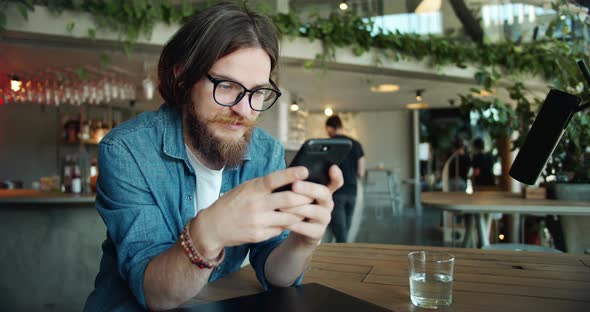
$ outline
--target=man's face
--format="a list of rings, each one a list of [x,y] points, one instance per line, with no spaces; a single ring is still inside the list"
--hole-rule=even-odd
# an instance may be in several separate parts
[[[192,105],[184,105],[183,115],[186,127],[185,132],[193,147],[210,162],[214,164],[230,166],[238,165],[245,152],[259,112],[252,110],[249,103],[249,93],[244,96],[238,103],[231,107],[225,107],[216,103],[213,96],[214,84],[204,76],[193,87],[191,93]],[[270,57],[262,48],[245,48],[236,51],[220,59],[213,65],[208,74],[214,78],[227,79],[239,82],[249,89],[253,89],[260,86],[268,86],[271,68]]]
[[[326,126],[326,131],[329,137],[334,137],[336,133],[336,132],[335,128],[328,126]]]

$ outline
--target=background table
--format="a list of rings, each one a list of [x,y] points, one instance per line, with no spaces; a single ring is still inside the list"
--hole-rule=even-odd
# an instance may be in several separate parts
[[[478,220],[477,225],[480,242],[484,245],[489,245],[489,241],[490,213],[507,213],[512,214],[516,217],[513,223],[513,238],[518,238],[519,228],[520,223],[518,220],[519,214],[546,215],[571,215],[590,216],[590,202],[584,202],[542,199],[527,199],[523,198],[518,194],[507,192],[485,191],[471,194],[463,192],[426,192],[422,193],[421,198],[422,205],[437,208],[444,210],[470,214],[476,216]],[[468,226],[466,229],[466,243],[471,235],[472,227]],[[519,242],[515,239],[514,243]]]
[[[303,283],[316,282],[389,309],[396,311],[418,311],[411,304],[409,295],[407,255],[410,250],[432,250],[449,252],[456,256],[455,271],[455,280],[453,288],[453,305],[447,311],[590,311],[590,255],[555,254],[507,251],[488,251],[475,249],[445,248],[413,246],[360,244],[321,244],[315,253],[310,268],[306,271]],[[188,304],[203,303],[256,293],[263,291],[252,270],[249,266],[229,276],[208,285]]]

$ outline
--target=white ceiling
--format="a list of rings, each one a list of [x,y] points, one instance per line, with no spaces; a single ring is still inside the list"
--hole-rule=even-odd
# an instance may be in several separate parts
[[[329,106],[338,111],[384,111],[405,109],[406,104],[415,102],[416,89],[424,89],[423,95],[423,101],[434,107],[448,107],[452,98],[457,105],[458,101],[458,93],[468,92],[474,85],[455,81],[435,80],[430,80],[398,75],[384,74],[365,72],[360,72],[354,69],[331,69],[324,72],[320,70],[308,70],[299,65],[287,65],[280,68],[281,87],[285,88],[298,97],[303,97],[306,108],[311,111],[318,111]],[[374,93],[369,88],[380,84],[395,84],[400,86],[400,90],[392,93]]]

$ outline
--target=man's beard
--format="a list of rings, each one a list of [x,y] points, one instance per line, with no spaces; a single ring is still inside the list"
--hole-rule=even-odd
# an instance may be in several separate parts
[[[246,152],[256,122],[238,115],[232,111],[229,116],[219,114],[210,119],[204,119],[195,112],[195,103],[191,100],[190,105],[184,105],[183,117],[187,128],[186,131],[193,148],[197,150],[199,154],[212,164],[216,166],[235,167],[241,164],[242,159]],[[246,127],[246,131],[237,141],[216,137],[210,126],[215,123],[226,124],[234,124],[239,123]]]

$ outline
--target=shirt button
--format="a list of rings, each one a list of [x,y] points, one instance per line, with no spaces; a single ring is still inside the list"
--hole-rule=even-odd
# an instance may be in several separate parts
[[[192,196],[190,194],[188,197],[188,200],[192,200]]]

